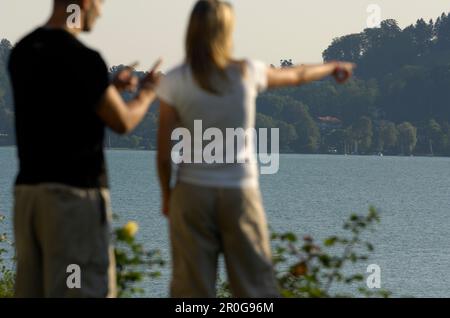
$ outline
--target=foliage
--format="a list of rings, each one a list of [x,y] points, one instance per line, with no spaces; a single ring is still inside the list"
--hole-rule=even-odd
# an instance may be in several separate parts
[[[275,243],[275,264],[280,268],[287,268],[287,270],[279,270],[278,279],[283,297],[351,297],[352,295],[341,294],[340,292],[332,293],[332,287],[341,284],[348,285],[364,282],[364,275],[357,273],[348,273],[348,264],[354,264],[367,261],[369,257],[366,253],[370,253],[375,249],[371,243],[362,239],[363,231],[374,230],[374,224],[379,222],[379,216],[374,208],[371,208],[367,216],[352,215],[345,223],[343,228],[350,234],[343,236],[332,236],[324,240],[322,245],[315,242],[313,238],[307,236],[300,242],[294,233],[280,234],[274,233],[272,237]],[[357,290],[364,296],[374,296],[389,297],[389,293],[385,291],[372,292],[365,288],[365,282]],[[289,266],[291,260],[295,260],[293,265]]]
[[[353,137],[356,143],[362,150],[364,152],[368,151],[371,148],[372,142],[373,133],[372,122],[370,118],[364,116],[359,119],[354,125],[354,127],[352,127]]]
[[[351,297],[356,296],[339,292],[339,287],[352,286],[359,283],[358,296],[373,297],[390,297],[390,292],[383,290],[372,291],[367,289],[364,283],[364,274],[354,273],[349,269],[349,265],[367,261],[369,257],[368,253],[373,252],[375,246],[362,238],[366,231],[374,231],[376,223],[380,220],[377,212],[374,208],[370,208],[369,212],[366,216],[353,215],[345,222],[343,229],[349,234],[342,236],[332,236],[324,240],[322,244],[316,243],[314,239],[308,236],[301,240],[293,233],[272,233],[272,242],[274,246],[274,261],[279,288],[283,297],[292,298],[308,298]],[[227,282],[221,282],[218,293],[220,297],[226,298],[231,296]]]
[[[261,94],[257,101],[257,128],[280,128],[280,152],[311,153],[367,154],[382,152],[392,155],[441,155],[450,156],[450,109],[448,105],[450,96],[450,14],[443,14],[434,21],[417,20],[415,24],[402,29],[391,19],[383,21],[380,28],[366,29],[359,33],[336,38],[323,53],[324,60],[347,60],[357,63],[356,77],[344,85],[338,85],[329,79],[305,86],[277,90]],[[113,148],[155,149],[158,120],[158,105],[155,103],[141,125],[130,136],[120,136],[108,131],[106,145]],[[6,61],[12,44],[4,40],[0,44],[0,145],[12,145],[14,141],[12,99],[6,74]],[[332,124],[321,121],[322,117],[336,117],[341,124]],[[282,59],[279,67],[290,67],[295,63],[289,59]],[[402,131],[398,131],[406,121],[416,130],[415,135],[411,127]],[[111,68],[110,73],[114,74],[125,66],[119,65]],[[123,94],[126,99],[132,98],[131,94]],[[136,72],[139,77],[144,72]]]
[[[7,253],[7,248],[11,247],[11,243],[8,239],[6,234],[0,232],[0,298],[9,298],[13,297],[14,293],[14,285],[15,277],[14,273],[11,269],[7,267],[3,258],[3,255]],[[0,224],[4,223],[4,216],[0,215]]]
[[[7,69],[7,62],[12,45],[9,41],[4,39],[0,41],[0,146],[12,144],[14,142],[13,133],[13,122],[12,103],[12,99],[9,80],[6,69]]]
[[[399,138],[399,143],[401,148],[402,154],[411,155],[417,143],[417,128],[415,128],[412,124],[408,122],[404,122],[398,126]]]
[[[378,150],[382,152],[391,149],[397,145],[398,143],[398,132],[397,128],[395,124],[391,122],[382,122],[380,125],[378,140]]]
[[[136,234],[138,231],[138,225],[134,222],[129,222],[123,227],[117,228],[114,233],[114,240],[116,264],[118,297],[131,297],[137,294],[141,294],[145,291],[141,288],[135,286],[142,282],[147,278],[159,278],[160,272],[155,269],[164,266],[165,263],[162,259],[158,250],[146,250],[142,244],[136,241]]]

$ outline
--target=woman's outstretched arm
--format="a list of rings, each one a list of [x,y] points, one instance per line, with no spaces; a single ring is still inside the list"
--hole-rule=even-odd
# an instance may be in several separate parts
[[[296,86],[319,80],[332,75],[339,83],[343,83],[352,76],[353,70],[356,66],[352,63],[342,62],[331,62],[329,63],[314,65],[301,65],[288,68],[280,68],[282,69],[270,68],[268,71],[268,87],[273,88],[291,86]]]

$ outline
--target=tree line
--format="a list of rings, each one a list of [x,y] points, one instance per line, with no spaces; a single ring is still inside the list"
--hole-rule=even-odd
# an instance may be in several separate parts
[[[6,39],[2,39],[0,42],[0,145],[10,145],[14,143],[14,139],[13,128],[14,130],[13,121],[14,117],[13,110],[13,104],[11,92],[7,70],[7,63],[10,52],[12,48],[12,44]]]
[[[401,29],[395,20],[384,20],[379,28],[366,29],[359,33],[336,38],[323,53],[324,61],[345,60],[358,64],[354,79],[344,85],[338,85],[329,79],[310,85],[272,91],[262,94],[258,99],[257,127],[280,129],[280,147],[283,152],[306,153],[368,154],[411,155],[433,155],[450,156],[450,14],[443,14],[434,21],[417,20],[415,24]],[[0,145],[13,144],[13,107],[6,69],[6,61],[12,46],[6,39],[0,42]],[[156,145],[156,134],[159,108],[155,105],[140,126],[130,136],[120,137],[108,131],[106,145],[113,148],[154,149]],[[294,64],[291,59],[281,60],[280,67],[289,67]],[[121,66],[114,66],[110,71],[113,75]]]

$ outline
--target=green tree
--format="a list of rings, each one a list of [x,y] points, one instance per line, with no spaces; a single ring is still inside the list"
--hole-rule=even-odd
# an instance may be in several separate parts
[[[334,39],[332,43],[322,54],[325,61],[338,60],[347,61],[351,61],[357,63],[361,58],[363,56],[365,43],[363,35],[361,34],[354,34],[348,35]]]
[[[450,49],[450,13],[446,15],[444,12],[439,19],[437,21],[435,25],[436,44],[439,48],[444,49]]]
[[[379,150],[382,151],[388,150],[392,149],[396,147],[398,142],[398,131],[396,125],[392,122],[391,122],[386,121],[381,124],[379,132]]]
[[[280,146],[280,151],[285,152],[293,152],[293,144],[298,138],[298,136],[295,127],[292,125],[287,123],[259,113],[256,118],[256,128],[259,129],[264,128],[266,129],[279,128]],[[272,145],[268,145],[269,147]]]
[[[446,137],[442,130],[440,125],[436,120],[432,119],[430,119],[425,127],[425,134],[427,141],[428,146],[429,144],[429,153],[433,155],[436,152],[441,153],[443,150],[445,146],[445,137]]]
[[[428,23],[423,20],[425,19],[419,19],[414,26],[412,25],[404,30],[407,32],[411,32],[412,37],[416,52],[415,51],[415,56],[418,57],[429,52],[433,44],[434,28],[433,22],[431,21]]]
[[[398,126],[399,138],[399,143],[400,149],[402,154],[407,155],[408,155],[412,154],[416,146],[417,142],[417,128],[412,125],[412,124],[408,122],[404,122]]]
[[[352,153],[353,145],[353,138],[351,132],[351,127],[346,129],[334,129],[324,136],[324,150],[327,151],[334,148],[339,152],[337,153],[346,154]]]
[[[0,40],[0,108],[5,107],[9,107],[12,100],[10,89],[9,79],[7,70],[7,66],[9,55],[11,51],[12,47],[11,43],[5,39]]]
[[[320,146],[321,136],[320,131],[316,123],[308,113],[305,113],[303,118],[295,124],[295,128],[298,136],[298,138],[295,143],[295,149],[302,153],[316,153]]]
[[[359,119],[352,127],[352,131],[354,139],[357,144],[358,150],[364,153],[368,152],[372,145],[373,131],[373,127],[372,122],[370,118],[364,116]]]

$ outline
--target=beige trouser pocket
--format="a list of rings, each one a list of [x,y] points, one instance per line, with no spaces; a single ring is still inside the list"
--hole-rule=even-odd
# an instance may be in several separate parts
[[[97,189],[78,189],[62,185],[51,185],[25,186],[17,187],[15,193],[15,232],[17,248],[18,268],[16,291],[17,297],[102,297],[113,296],[115,289],[115,275],[111,267],[114,263],[109,247],[110,225],[109,221],[110,209],[109,191]],[[68,288],[67,279],[70,274],[66,269],[71,265],[78,265],[81,271],[81,288]]]

